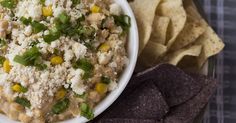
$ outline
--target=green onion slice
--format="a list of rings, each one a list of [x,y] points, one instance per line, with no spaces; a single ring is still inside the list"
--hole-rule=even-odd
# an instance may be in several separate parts
[[[70,99],[66,98],[58,102],[54,105],[53,105],[52,109],[52,113],[55,114],[59,114],[64,112],[69,106],[70,101],[68,100]]]
[[[88,119],[93,119],[94,118],[94,114],[92,108],[91,109],[89,105],[85,103],[81,103],[80,105],[81,115],[87,118]]]
[[[16,99],[14,101],[19,104],[25,107],[31,108],[29,107],[31,107],[30,101],[25,98],[21,97],[16,97]]]
[[[1,0],[0,3],[2,6],[10,9],[15,8],[17,3],[17,0]]]

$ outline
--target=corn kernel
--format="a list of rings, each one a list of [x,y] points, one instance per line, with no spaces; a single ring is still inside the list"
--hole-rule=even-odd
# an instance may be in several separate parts
[[[101,8],[95,5],[93,5],[90,10],[91,10],[92,13],[99,13],[101,9]]]
[[[16,84],[12,86],[12,90],[16,92],[21,92],[21,85],[17,84]]]
[[[52,7],[52,5],[48,5],[50,6],[44,7],[42,9],[43,16],[47,17],[48,16],[52,16],[53,12]]]
[[[60,89],[59,91],[57,91],[55,96],[57,100],[64,98],[66,94],[66,90],[64,88]]]
[[[102,44],[99,48],[99,51],[103,52],[107,52],[111,47],[106,43]]]
[[[102,95],[106,93],[108,90],[108,88],[106,84],[102,83],[97,83],[95,87],[95,89],[98,93]]]
[[[50,60],[53,65],[56,65],[64,63],[63,62],[63,58],[60,56],[55,56],[50,59],[52,60]]]
[[[9,60],[5,60],[3,64],[3,68],[6,73],[9,73],[11,69],[10,63]]]
[[[3,19],[4,17],[4,16],[1,12],[0,14],[0,19]]]

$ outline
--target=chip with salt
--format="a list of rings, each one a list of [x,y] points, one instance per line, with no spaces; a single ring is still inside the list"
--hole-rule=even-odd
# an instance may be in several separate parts
[[[159,5],[160,1],[161,0],[135,0],[129,3],[135,15],[137,22],[137,23],[139,30],[139,40],[140,38],[139,45],[139,55],[141,52],[144,48],[148,42],[150,38],[151,35],[153,22],[157,6]]]
[[[169,17],[171,22],[170,22],[167,33],[167,40],[166,44],[168,48],[175,42],[175,40],[184,27],[187,19],[187,16],[185,11],[183,7],[183,3],[182,0],[163,0],[158,7],[157,11],[157,15],[162,16]]]
[[[170,53],[166,56],[164,61],[168,63],[173,65],[177,65],[184,57],[185,56],[194,56],[198,57],[200,54],[202,50],[202,46],[200,45],[195,45],[191,46],[181,49],[177,51],[175,51],[171,53]]]

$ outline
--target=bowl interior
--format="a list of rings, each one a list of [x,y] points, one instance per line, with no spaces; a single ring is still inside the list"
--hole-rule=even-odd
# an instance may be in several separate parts
[[[119,96],[125,88],[129,81],[132,75],[136,64],[138,51],[138,31],[135,18],[131,9],[129,5],[126,0],[113,0],[122,7],[124,13],[129,16],[131,17],[131,26],[128,39],[128,46],[127,51],[128,49],[128,54],[129,62],[121,76],[118,83],[118,87],[115,90],[108,94],[106,98],[95,107],[95,113],[94,111],[95,116],[98,116],[100,114],[110,106]],[[88,121],[86,118],[82,117],[77,117],[72,119],[64,121],[62,122],[64,123],[82,123]],[[1,114],[0,115],[0,123],[18,123],[18,122],[11,120],[5,116]]]

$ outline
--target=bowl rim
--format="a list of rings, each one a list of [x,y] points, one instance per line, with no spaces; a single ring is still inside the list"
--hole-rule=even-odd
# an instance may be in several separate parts
[[[118,82],[118,87],[107,95],[95,108],[94,111],[94,116],[96,117],[106,110],[121,94],[124,90],[132,76],[135,68],[138,56],[139,41],[139,37],[137,23],[133,12],[127,1],[128,0],[112,0],[116,3],[120,5],[124,13],[128,15],[131,19],[131,27],[129,32],[128,43],[129,46],[128,47],[129,62],[125,69],[120,77],[120,79]],[[60,123],[75,123],[73,122],[81,123],[88,122],[89,120],[81,116],[77,116],[77,117],[63,121],[59,122]],[[20,123],[18,121],[14,121],[2,114],[0,114],[0,122],[16,123]]]

